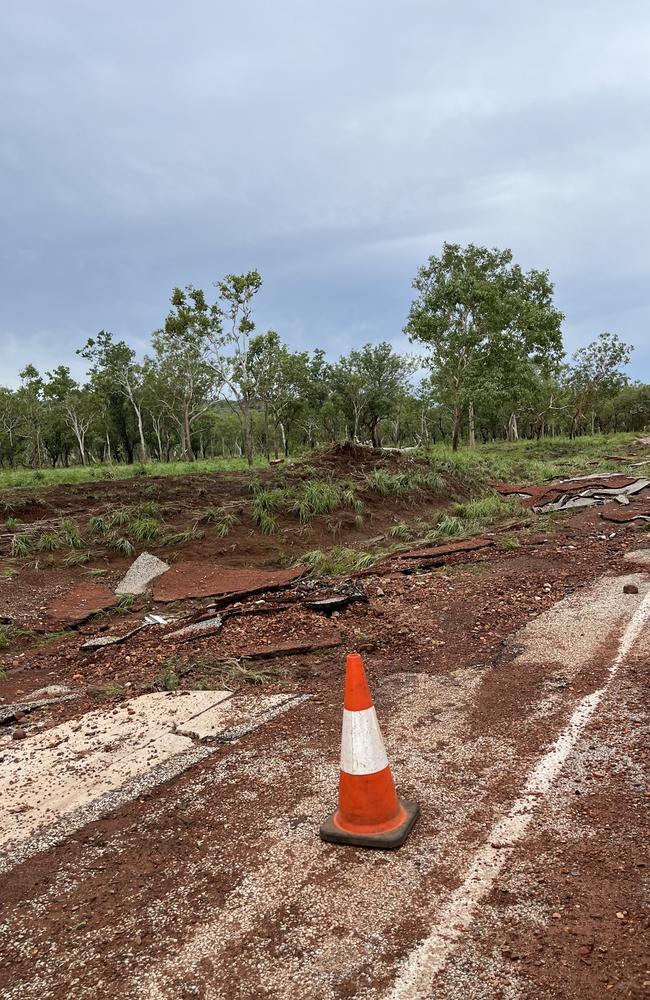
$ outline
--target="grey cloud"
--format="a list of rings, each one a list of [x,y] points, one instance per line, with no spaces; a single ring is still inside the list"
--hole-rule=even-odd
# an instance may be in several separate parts
[[[0,340],[4,349],[0,382],[11,382],[27,359],[45,368],[74,358],[74,348],[103,326],[144,348],[149,332],[162,321],[172,285],[191,281],[205,286],[226,272],[258,266],[265,280],[257,314],[259,325],[276,327],[297,347],[321,346],[334,353],[379,336],[399,345],[415,269],[447,239],[511,246],[522,265],[550,268],[564,313],[569,351],[608,327],[636,345],[632,375],[650,379],[650,349],[647,345],[650,199],[648,122],[650,13],[645,3],[452,3],[292,2],[231,5],[202,1],[98,5],[76,0],[7,0],[4,11],[5,55],[0,74],[5,99],[0,107],[0,208],[2,215]]]

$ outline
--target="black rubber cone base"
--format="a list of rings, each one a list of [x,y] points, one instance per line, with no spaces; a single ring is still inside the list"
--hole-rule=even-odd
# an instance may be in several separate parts
[[[400,804],[406,813],[406,817],[400,826],[388,832],[371,835],[367,834],[356,834],[342,830],[334,822],[334,813],[321,825],[320,836],[323,841],[339,844],[388,850],[399,848],[405,841],[419,816],[420,808],[418,803],[399,799]]]

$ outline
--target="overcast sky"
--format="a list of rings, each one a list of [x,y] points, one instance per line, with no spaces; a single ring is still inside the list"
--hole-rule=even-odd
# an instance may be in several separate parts
[[[241,4],[207,0],[2,0],[0,83],[0,384],[15,384],[17,372],[29,360],[45,371],[62,361],[83,372],[73,351],[102,327],[144,351],[150,332],[162,323],[172,287],[190,282],[207,288],[224,273],[259,268],[264,280],[255,315],[259,328],[275,327],[295,348],[324,347],[333,357],[367,341],[385,339],[406,349],[402,333],[416,268],[446,240],[510,247],[524,267],[550,268],[569,352],[607,328],[635,345],[631,375],[650,381],[650,4],[641,2],[402,0],[252,0]]]

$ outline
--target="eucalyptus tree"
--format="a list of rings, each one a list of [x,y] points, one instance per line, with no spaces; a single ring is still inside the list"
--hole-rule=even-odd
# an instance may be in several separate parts
[[[331,381],[351,424],[352,436],[356,439],[362,429],[367,432],[374,448],[381,445],[380,425],[382,420],[390,416],[409,384],[409,376],[413,369],[413,363],[408,359],[396,353],[386,341],[376,345],[367,344],[358,350],[354,349],[347,355],[340,358],[338,364],[331,369]]]
[[[144,370],[142,365],[136,362],[136,352],[122,340],[114,342],[111,332],[101,330],[95,338],[89,338],[84,347],[76,352],[91,363],[89,371],[91,382],[107,399],[116,392],[127,401],[133,412],[137,427],[141,462],[146,463],[148,455],[145,437],[143,395],[144,397]]]
[[[267,443],[267,455],[270,450],[270,439],[272,434],[274,451],[278,456],[278,430],[282,439],[282,447],[286,456],[289,452],[289,432],[304,404],[310,376],[308,352],[292,352],[281,340],[276,331],[270,330],[264,334],[253,337],[250,342],[249,361],[249,370],[256,397],[262,404]]]
[[[452,447],[458,449],[463,411],[473,403],[478,388],[485,379],[504,369],[516,374],[530,364],[552,363],[562,354],[561,313],[553,304],[553,286],[546,271],[526,271],[512,262],[512,251],[445,243],[439,256],[432,255],[419,270],[413,282],[417,295],[412,304],[405,330],[411,340],[426,344],[430,351],[427,361],[432,384],[441,402],[451,410],[453,417]]]
[[[148,363],[154,367],[153,376],[158,385],[159,401],[179,428],[183,455],[189,462],[195,458],[192,440],[192,429],[195,422],[209,410],[216,395],[214,371],[209,362],[209,354],[212,337],[219,329],[219,319],[213,307],[209,306],[202,290],[188,284],[185,289],[175,288],[171,297],[171,309],[166,318],[164,327],[152,335],[155,358]]]
[[[605,398],[613,396],[627,384],[628,378],[621,370],[629,361],[633,348],[621,341],[617,334],[602,332],[596,340],[576,351],[573,356],[573,365],[569,371],[566,382],[569,393],[572,412],[570,436],[574,438],[580,426],[586,419],[587,413],[591,413],[591,432],[594,432],[595,409],[598,403]]]

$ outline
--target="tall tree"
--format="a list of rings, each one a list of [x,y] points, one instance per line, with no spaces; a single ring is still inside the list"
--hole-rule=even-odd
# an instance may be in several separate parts
[[[217,284],[220,301],[214,308],[214,321],[210,330],[211,350],[208,360],[220,384],[224,387],[221,391],[226,399],[232,398],[239,412],[242,428],[245,456],[249,465],[253,463],[253,441],[251,411],[255,395],[255,388],[249,362],[250,339],[255,327],[252,317],[252,301],[262,284],[262,279],[258,271],[253,270],[243,274],[230,274]],[[215,322],[218,316],[222,322]]]
[[[391,414],[408,383],[408,376],[413,367],[409,360],[397,354],[386,341],[376,345],[366,344],[359,350],[352,350],[348,355],[341,358],[330,374],[332,383],[351,422],[353,438],[357,438],[360,428],[367,430],[374,448],[381,445],[380,422]]]
[[[89,338],[83,348],[77,352],[85,359],[91,362],[90,372],[91,380],[108,395],[115,388],[129,403],[135,416],[140,449],[140,459],[144,464],[147,460],[147,450],[144,431],[143,408],[143,395],[144,391],[142,366],[135,361],[135,351],[123,341],[114,342],[110,332],[102,330],[98,333],[96,338]]]
[[[282,438],[282,447],[286,456],[289,452],[289,429],[302,407],[309,379],[308,352],[294,352],[282,343],[277,332],[270,330],[265,334],[253,337],[250,343],[249,368],[256,395],[263,407],[267,444],[267,455],[270,451],[271,435],[276,458],[278,454],[278,430]]]
[[[607,396],[613,396],[627,384],[627,377],[620,369],[629,362],[632,347],[623,343],[617,335],[603,331],[596,340],[576,351],[573,356],[573,365],[568,374],[567,383],[571,400],[572,414],[570,436],[574,437],[589,411],[592,415],[592,434],[593,432],[593,416],[596,404]]]
[[[203,291],[188,284],[185,289],[175,288],[171,298],[171,310],[166,318],[164,328],[153,334],[152,341],[156,357],[156,377],[162,392],[161,398],[180,430],[184,456],[189,462],[195,459],[191,433],[193,425],[210,407],[214,396],[214,374],[208,362],[208,355],[211,335],[219,331],[219,319],[213,307],[208,306]]]
[[[445,243],[440,256],[433,255],[419,270],[413,284],[417,295],[411,307],[405,331],[411,340],[426,344],[431,349],[427,363],[431,371],[431,381],[441,403],[449,407],[453,416],[452,447],[456,450],[460,442],[462,415],[483,380],[501,366],[514,370],[531,362],[541,364],[559,357],[562,351],[561,323],[564,315],[555,308],[552,299],[553,287],[547,272],[534,270],[526,272],[512,262],[512,251]]]

